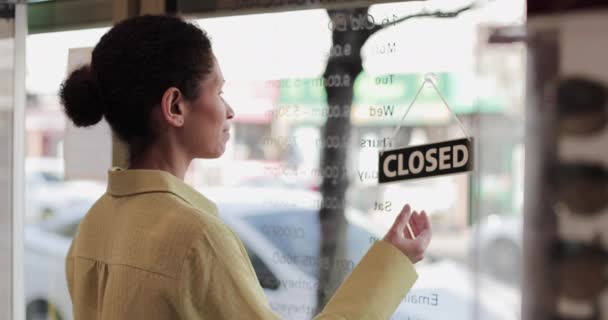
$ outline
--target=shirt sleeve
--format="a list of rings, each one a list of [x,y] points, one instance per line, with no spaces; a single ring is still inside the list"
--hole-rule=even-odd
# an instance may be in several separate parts
[[[280,318],[271,308],[241,242],[233,232],[227,227],[217,232],[207,233],[193,245],[184,261],[181,280],[180,293],[184,314],[182,319],[243,319],[244,314],[249,319],[275,320]],[[351,274],[342,284],[321,313],[313,319],[318,320],[389,319],[405,295],[410,289],[417,278],[413,265],[405,255],[390,243],[377,240]]]
[[[391,244],[382,240],[375,242],[350,275],[342,284],[329,301],[320,315],[315,318],[319,320],[340,319],[389,319],[415,282],[418,276],[411,261],[399,250]]]

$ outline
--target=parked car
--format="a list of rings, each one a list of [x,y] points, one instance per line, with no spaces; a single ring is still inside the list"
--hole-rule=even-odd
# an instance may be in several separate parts
[[[346,209],[347,229],[347,248],[345,256],[329,261],[324,261],[318,258],[320,235],[317,209],[314,205],[320,197],[316,192],[298,190],[246,188],[229,189],[223,188],[206,189],[201,192],[217,203],[221,217],[240,237],[245,246],[271,307],[285,319],[312,319],[316,307],[317,273],[319,265],[336,268],[349,273],[383,231],[375,228],[364,214],[351,208]],[[487,320],[508,320],[519,319],[518,297],[515,292],[488,279],[482,281],[487,291],[480,295],[473,288],[472,276],[464,266],[448,260],[430,264],[420,263],[417,268],[421,278],[398,308],[393,318],[402,320],[419,319],[474,319],[474,313]],[[83,213],[73,212],[29,226],[26,232],[26,298],[28,309],[28,319],[44,316],[52,310],[62,319],[69,320],[71,307],[64,272],[64,260]],[[277,199],[284,201],[283,206]],[[269,202],[270,197],[276,201]]]
[[[473,226],[469,243],[468,245],[469,249],[470,261],[476,261],[480,269],[495,278],[511,286],[519,287],[523,271],[523,216],[520,214],[491,214]]]
[[[88,209],[72,207],[60,214],[26,225],[24,234],[25,240],[25,254],[24,258],[25,272],[25,286],[26,320],[50,319],[57,320],[67,320],[72,319],[71,312],[71,302],[69,296],[65,274],[65,259],[72,239],[82,218]]]
[[[25,165],[25,221],[30,222],[49,217],[61,212],[70,211],[70,208],[88,209],[106,190],[105,184],[96,181],[80,180],[64,180],[64,172],[62,159],[54,158],[27,158]]]

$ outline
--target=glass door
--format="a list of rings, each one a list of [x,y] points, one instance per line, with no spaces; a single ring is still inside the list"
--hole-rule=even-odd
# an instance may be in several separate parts
[[[24,89],[24,51],[26,18],[25,3],[13,3],[9,2],[0,5],[0,257],[0,310],[7,319],[22,319],[22,309],[13,307],[21,303],[21,284],[22,274],[20,266],[22,251],[22,243],[21,220],[18,214],[22,202],[19,198],[23,195],[21,169],[22,164],[20,151],[23,147],[23,106],[25,98]]]
[[[13,111],[14,36],[14,4],[2,4],[0,8],[0,102],[0,216],[0,251],[3,257],[11,257],[12,234],[11,229],[11,216],[12,200],[11,183],[12,179],[11,174]],[[3,259],[0,262],[0,310],[11,310],[11,291],[12,259]]]

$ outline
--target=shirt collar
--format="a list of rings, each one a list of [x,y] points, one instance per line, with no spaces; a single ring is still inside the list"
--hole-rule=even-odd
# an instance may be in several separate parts
[[[113,167],[108,172],[108,185],[107,192],[111,195],[116,197],[137,195],[137,194],[153,192],[166,192],[174,194],[191,205],[207,213],[217,215],[217,205],[180,179],[168,172],[160,170],[140,169],[125,169],[118,167]]]

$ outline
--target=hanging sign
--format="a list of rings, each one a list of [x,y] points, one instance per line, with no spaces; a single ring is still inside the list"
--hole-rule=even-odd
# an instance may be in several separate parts
[[[466,138],[462,139],[454,140],[430,144],[409,147],[384,151],[380,154],[378,183],[383,183],[404,180],[458,173],[470,171],[473,169],[473,139]]]
[[[423,145],[414,146],[390,150],[380,150],[379,157],[378,183],[383,183],[457,173],[466,172],[473,170],[473,161],[474,157],[473,148],[473,139],[468,135],[464,126],[443,97],[435,84],[434,74],[429,73],[422,84],[394,132],[391,140],[393,140],[400,128],[403,122],[426,83],[430,83],[437,93],[446,107],[451,113],[458,123],[461,129],[467,138]]]

